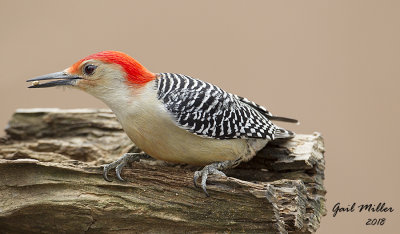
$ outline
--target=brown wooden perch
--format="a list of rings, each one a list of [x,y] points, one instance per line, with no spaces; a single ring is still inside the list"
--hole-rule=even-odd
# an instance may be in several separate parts
[[[323,139],[319,133],[308,135],[299,135],[288,141],[273,141],[251,161],[227,172],[228,178],[210,176],[207,187],[211,197],[206,197],[201,189],[195,188],[192,181],[193,173],[197,168],[185,165],[173,165],[151,159],[132,164],[132,168],[124,169],[122,175],[128,182],[114,181],[110,183],[103,180],[100,165],[111,162],[127,152],[140,152],[125,134],[111,111],[83,109],[71,110],[47,109],[19,109],[13,116],[6,129],[6,136],[0,139],[0,233],[28,232],[109,233],[155,232],[160,233],[205,232],[278,232],[282,233],[315,232],[319,226],[320,218],[326,214],[323,182],[324,178],[324,152]],[[115,179],[115,173],[109,176]]]

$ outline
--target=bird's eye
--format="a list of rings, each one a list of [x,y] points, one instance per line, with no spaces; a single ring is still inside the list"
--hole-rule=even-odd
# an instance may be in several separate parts
[[[84,67],[84,72],[85,74],[90,76],[91,75],[92,75],[97,67],[96,65],[89,64]]]

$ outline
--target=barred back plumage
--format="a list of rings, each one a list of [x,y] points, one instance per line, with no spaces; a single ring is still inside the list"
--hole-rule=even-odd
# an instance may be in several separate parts
[[[272,115],[263,107],[247,99],[227,92],[212,84],[180,74],[166,73],[160,73],[156,83],[158,94],[158,98],[163,103],[165,107],[175,118],[179,126],[195,134],[200,136],[221,139],[248,138],[258,138],[272,140],[278,136],[275,134],[282,135],[282,130],[289,136],[291,132],[282,129],[273,124],[267,117]]]

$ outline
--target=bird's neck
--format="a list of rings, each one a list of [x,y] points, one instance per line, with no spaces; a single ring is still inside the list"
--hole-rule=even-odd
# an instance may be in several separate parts
[[[126,118],[132,119],[132,117],[136,116],[146,111],[146,107],[151,104],[153,99],[156,99],[155,95],[156,91],[154,89],[154,81],[150,81],[144,85],[133,87],[126,85],[122,85],[118,88],[114,90],[109,90],[98,97],[101,100],[114,112],[118,119],[122,123]]]

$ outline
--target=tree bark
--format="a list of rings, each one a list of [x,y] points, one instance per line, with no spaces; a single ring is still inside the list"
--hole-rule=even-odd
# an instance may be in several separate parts
[[[298,134],[295,138],[285,141],[281,140],[271,142],[250,161],[226,172],[227,178],[210,176],[207,188],[211,197],[205,197],[204,193],[193,185],[193,172],[200,168],[187,165],[170,164],[152,159],[142,160],[123,170],[122,176],[127,182],[121,182],[115,179],[115,173],[110,175],[114,182],[103,181],[101,165],[111,162],[127,152],[140,152],[125,134],[111,111],[84,109],[70,110],[48,109],[19,109],[13,116],[6,129],[6,136],[0,139],[0,230],[5,233],[22,232],[115,233],[150,232],[175,233],[190,232],[277,232],[283,233],[316,232],[322,216],[326,215],[324,181],[324,152],[323,139],[319,133],[308,135]]]

